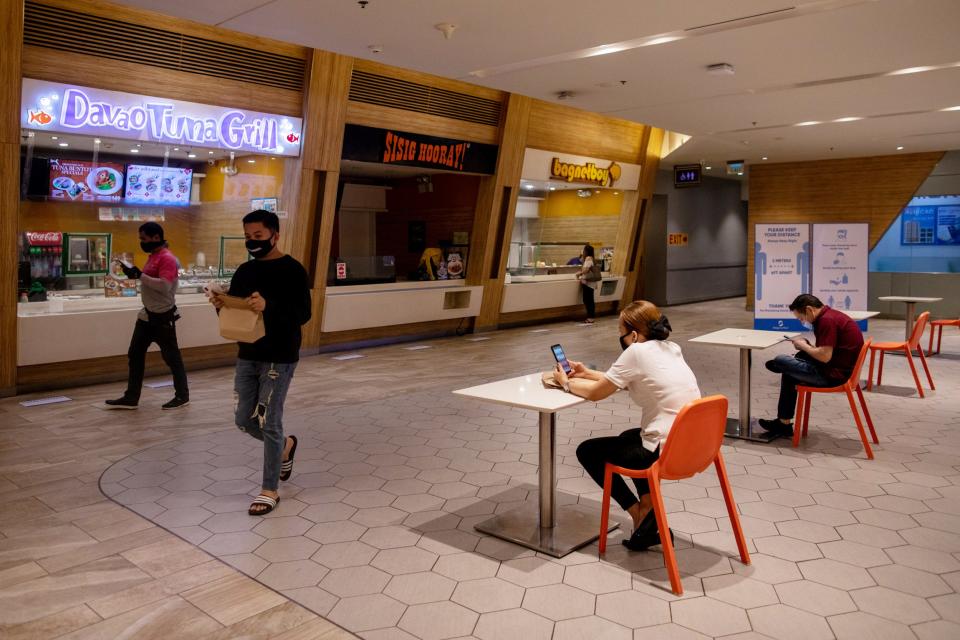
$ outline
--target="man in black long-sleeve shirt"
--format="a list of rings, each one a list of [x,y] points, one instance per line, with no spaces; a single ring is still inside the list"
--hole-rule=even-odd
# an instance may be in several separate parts
[[[248,511],[249,515],[263,515],[273,510],[279,501],[278,481],[290,479],[297,442],[296,436],[283,436],[282,417],[284,401],[298,361],[301,342],[301,326],[311,318],[311,299],[307,273],[297,260],[281,252],[278,246],[279,220],[275,213],[257,209],[243,218],[246,247],[255,260],[241,265],[232,278],[229,295],[245,298],[250,308],[263,314],[266,335],[254,343],[239,343],[235,382],[236,407],[235,422],[240,429],[264,442],[263,480],[260,495],[255,498]],[[216,295],[211,301],[219,309],[223,303]]]

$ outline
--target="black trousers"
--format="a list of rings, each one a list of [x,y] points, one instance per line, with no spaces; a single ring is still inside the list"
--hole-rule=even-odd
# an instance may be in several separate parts
[[[595,318],[595,292],[593,288],[587,285],[581,284],[582,295],[585,308],[586,308],[587,317],[591,319]]]
[[[129,372],[127,389],[124,396],[131,399],[139,400],[143,383],[146,353],[150,345],[155,342],[160,349],[162,358],[172,372],[176,396],[185,400],[189,399],[189,393],[186,372],[178,345],[175,324],[172,320],[147,322],[137,319],[128,351]]]
[[[652,452],[643,447],[640,428],[626,430],[618,436],[594,438],[583,442],[577,448],[576,455],[583,467],[599,486],[603,487],[605,463],[609,463],[631,469],[647,469],[659,458],[659,448]],[[633,494],[621,476],[614,474],[612,481],[611,497],[625,510],[637,503],[638,499]],[[639,497],[649,493],[649,485],[645,479],[633,479]]]

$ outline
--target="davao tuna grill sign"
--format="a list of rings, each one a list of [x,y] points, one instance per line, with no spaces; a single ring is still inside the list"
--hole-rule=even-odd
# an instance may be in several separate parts
[[[421,164],[426,164],[458,170],[464,170],[464,161],[467,151],[470,147],[470,143],[466,142],[452,143],[439,143],[419,142],[402,134],[387,131],[383,156],[383,163],[388,164],[415,161]]]

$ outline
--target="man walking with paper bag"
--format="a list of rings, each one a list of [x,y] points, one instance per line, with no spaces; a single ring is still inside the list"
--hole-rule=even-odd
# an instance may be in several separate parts
[[[221,313],[221,332],[224,337],[238,340],[239,347],[235,379],[236,412],[235,421],[239,428],[264,443],[263,479],[261,491],[248,510],[249,515],[266,515],[279,504],[278,481],[290,479],[298,438],[284,435],[282,423],[283,404],[298,361],[301,342],[301,326],[311,318],[311,299],[307,272],[297,260],[281,252],[278,246],[279,220],[275,213],[257,209],[243,218],[246,247],[255,260],[241,265],[233,276],[228,294],[216,294],[210,300]]]

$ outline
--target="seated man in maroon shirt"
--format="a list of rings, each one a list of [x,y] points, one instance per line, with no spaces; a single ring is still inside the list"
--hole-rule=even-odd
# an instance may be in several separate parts
[[[816,345],[811,345],[804,337],[795,337],[791,341],[798,352],[795,356],[780,355],[766,363],[767,369],[782,376],[777,419],[762,419],[758,421],[762,428],[776,434],[789,437],[793,435],[793,420],[797,399],[796,385],[816,387],[831,387],[843,384],[850,376],[864,342],[862,333],[855,321],[845,314],[826,306],[815,295],[801,294],[789,306],[795,317],[814,332]]]

